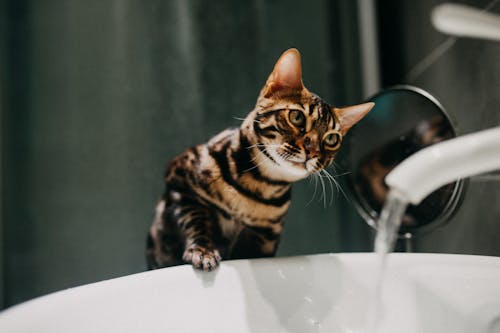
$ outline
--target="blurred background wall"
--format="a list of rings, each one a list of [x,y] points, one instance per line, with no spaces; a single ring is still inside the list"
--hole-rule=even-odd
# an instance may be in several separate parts
[[[399,83],[412,83],[430,91],[444,104],[462,134],[499,124],[500,43],[462,39],[455,40],[442,57],[423,71],[415,72],[415,66],[447,38],[433,29],[429,20],[430,9],[443,1],[380,0],[249,1],[153,0],[148,1],[118,0],[65,1],[61,0],[4,0],[0,14],[1,42],[0,65],[1,139],[0,308],[60,289],[145,270],[144,251],[145,236],[152,219],[155,202],[163,190],[162,175],[168,160],[189,146],[204,141],[226,127],[236,126],[253,107],[258,93],[279,55],[288,47],[297,47],[302,52],[304,82],[307,87],[337,106],[360,102],[379,85],[378,72],[383,86]],[[371,232],[341,193],[328,193],[327,206],[307,180],[295,185],[292,205],[278,255],[371,250]],[[449,224],[417,242],[417,251],[445,252],[499,255],[500,213],[498,179],[491,175],[471,180],[463,207]],[[486,6],[489,1],[464,1],[477,7]],[[490,10],[500,12],[499,5]]]

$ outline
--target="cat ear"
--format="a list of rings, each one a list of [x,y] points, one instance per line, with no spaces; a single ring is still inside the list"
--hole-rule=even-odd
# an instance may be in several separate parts
[[[333,108],[333,111],[339,120],[341,127],[341,132],[344,136],[349,129],[353,126],[359,121],[372,109],[375,104],[372,101],[367,103],[341,108]]]
[[[284,95],[299,94],[304,88],[302,81],[302,74],[301,57],[299,51],[292,47],[283,53],[276,63],[272,72],[269,77],[263,90],[263,94],[266,98],[274,94]]]

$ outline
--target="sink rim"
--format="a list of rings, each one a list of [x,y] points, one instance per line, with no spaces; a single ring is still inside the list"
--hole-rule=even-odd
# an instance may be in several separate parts
[[[276,298],[277,293],[286,292],[285,286],[272,287],[266,286],[266,281],[279,282],[282,274],[287,280],[286,288],[292,288],[300,297],[310,295],[317,304],[321,304],[324,285],[314,286],[315,282],[331,281],[321,275],[325,272],[337,279],[336,272],[342,273],[344,281],[344,288],[337,289],[338,303],[348,298],[346,293],[355,290],[348,284],[355,283],[366,289],[367,272],[371,272],[376,262],[376,254],[371,252],[359,253],[330,253],[283,257],[233,260],[223,261],[216,271],[207,273],[195,270],[189,265],[183,265],[139,273],[71,288],[36,298],[9,308],[0,313],[0,329],[21,323],[26,318],[37,316],[33,321],[49,327],[52,323],[47,323],[53,315],[47,308],[57,311],[71,309],[85,309],[85,302],[96,305],[99,300],[91,297],[104,294],[118,299],[106,299],[105,302],[111,304],[130,304],[135,295],[124,294],[129,288],[139,293],[138,299],[142,301],[157,297],[156,293],[171,292],[168,283],[174,283],[173,288],[187,280],[193,288],[191,295],[200,294],[212,297],[224,283],[230,284],[219,301],[213,304],[245,309],[254,302],[274,311],[266,320],[274,323],[287,320],[279,308],[290,304]],[[500,278],[500,257],[475,255],[422,253],[391,253],[388,259],[388,270],[395,279],[421,271],[428,267],[437,267],[447,263],[451,267],[475,268],[480,267],[493,267]],[[290,300],[292,306],[286,315],[294,315],[294,311],[315,311],[314,304],[304,307],[295,297]],[[240,314],[226,320],[241,324],[241,317],[248,322],[248,308],[246,313]],[[312,274],[317,279],[310,281],[301,279]],[[124,315],[119,311],[110,315],[119,318]],[[411,296],[407,289],[400,286],[399,289]],[[360,278],[360,281],[351,281],[351,276]],[[330,316],[330,312],[324,312],[323,318]],[[258,315],[254,311],[252,319]],[[30,332],[26,329],[17,332]],[[76,316],[78,321],[84,318]],[[77,303],[84,303],[80,308]],[[177,294],[179,298],[185,295]]]

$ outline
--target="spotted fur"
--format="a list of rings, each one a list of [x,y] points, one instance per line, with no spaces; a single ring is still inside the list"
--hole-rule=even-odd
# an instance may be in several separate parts
[[[216,268],[222,258],[227,259],[265,257],[273,256],[276,252],[291,197],[291,183],[318,172],[332,163],[341,145],[342,138],[351,126],[361,119],[374,105],[369,103],[343,108],[335,108],[307,90],[302,84],[300,55],[296,49],[290,49],[281,56],[260,94],[255,107],[248,115],[239,128],[227,129],[203,144],[193,147],[171,160],[165,177],[166,191],[157,205],[155,218],[148,235],[147,256],[149,269],[188,263],[207,271]]]

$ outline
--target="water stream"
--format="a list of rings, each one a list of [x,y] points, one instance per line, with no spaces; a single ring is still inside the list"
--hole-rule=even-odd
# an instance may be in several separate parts
[[[408,203],[400,193],[392,189],[389,193],[381,212],[377,225],[377,232],[374,247],[375,253],[377,253],[383,264],[387,255],[387,254],[393,250],[402,218],[408,204]]]
[[[404,197],[395,190],[391,190],[388,195],[377,224],[377,232],[375,240],[374,249],[378,259],[376,275],[376,281],[374,293],[368,316],[367,327],[367,332],[374,333],[379,331],[379,326],[384,316],[383,301],[383,291],[386,266],[387,256],[394,248],[402,218],[408,204]]]

